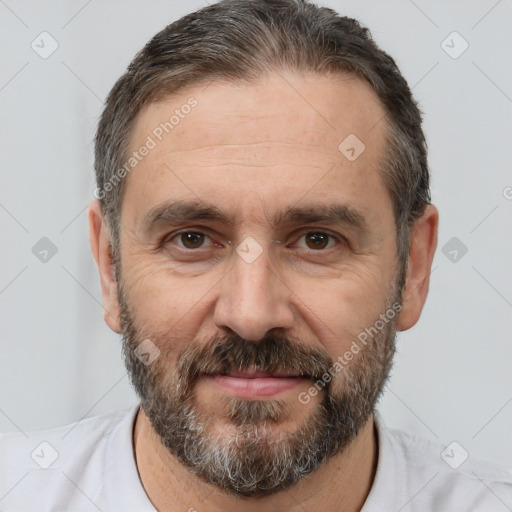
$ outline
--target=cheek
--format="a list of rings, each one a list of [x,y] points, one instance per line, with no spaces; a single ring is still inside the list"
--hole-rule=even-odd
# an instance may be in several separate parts
[[[136,319],[138,331],[142,335],[160,340],[164,345],[168,339],[173,344],[173,348],[162,346],[161,350],[176,352],[184,349],[186,344],[195,339],[195,333],[201,325],[201,317],[207,314],[209,294],[215,290],[215,284],[219,281],[221,274],[214,271],[195,278],[183,277],[176,277],[166,264],[155,262],[147,262],[146,258],[133,257],[124,262],[123,272],[124,286]]]
[[[387,300],[393,281],[393,276],[383,267],[367,263],[363,265],[355,265],[347,266],[339,277],[324,280],[315,287],[312,294],[311,289],[314,283],[303,283],[299,291],[296,285],[297,295],[303,300],[302,314],[307,320],[309,327],[313,329],[316,336],[333,359],[343,355],[349,348],[358,335],[374,323],[385,310]]]

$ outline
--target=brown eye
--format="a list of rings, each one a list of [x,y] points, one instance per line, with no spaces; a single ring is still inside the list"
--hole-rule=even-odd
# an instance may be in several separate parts
[[[327,233],[317,232],[309,232],[301,237],[305,242],[305,247],[308,249],[317,250],[321,250],[327,248],[333,237]],[[301,244],[298,245],[301,246]]]
[[[175,236],[179,241],[178,245],[187,249],[195,249],[200,248],[208,237],[202,233],[194,232],[183,232]]]

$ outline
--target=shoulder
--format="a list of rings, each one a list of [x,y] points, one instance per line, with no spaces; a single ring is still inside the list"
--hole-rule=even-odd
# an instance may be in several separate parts
[[[375,417],[379,438],[384,446],[384,455],[403,484],[403,495],[404,505],[409,501],[407,510],[492,511],[512,507],[512,470],[489,462],[473,459],[465,448],[459,443],[455,441],[445,444],[423,438],[417,435],[400,430],[386,428],[381,418]]]
[[[461,479],[468,479],[472,481],[481,479],[512,484],[512,470],[493,463],[472,458],[466,449],[456,441],[445,444],[438,441],[429,440],[415,434],[397,429],[387,429],[392,445],[396,446],[406,457],[409,462],[414,465],[425,465],[445,471]]]
[[[0,467],[6,464],[25,466],[29,469],[34,463],[36,468],[41,467],[60,466],[73,459],[72,455],[92,447],[96,448],[130,411],[117,411],[103,415],[92,417],[54,428],[50,429],[27,432],[14,432],[0,434]]]
[[[4,496],[2,504],[11,503],[16,507],[30,498],[38,495],[41,506],[47,500],[53,500],[55,496],[79,494],[79,487],[89,485],[96,496],[87,496],[94,501],[102,492],[102,485],[108,441],[112,432],[129,419],[136,409],[131,409],[93,417],[77,421],[67,425],[51,429],[28,432],[5,433],[0,435],[0,496]]]

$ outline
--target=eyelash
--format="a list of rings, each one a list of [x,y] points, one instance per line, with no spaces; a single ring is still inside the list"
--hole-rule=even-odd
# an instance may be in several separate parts
[[[211,238],[208,234],[201,231],[188,230],[184,230],[167,236],[163,238],[162,246],[166,245],[181,235],[186,233],[204,235],[210,239],[214,245],[218,245]],[[309,234],[319,234],[328,236],[330,239],[335,241],[338,245],[346,241],[343,237],[337,236],[325,231],[315,230],[310,229],[306,231],[302,231],[302,235],[300,236],[298,240]],[[198,248],[194,249],[187,248],[176,244],[182,251],[191,253],[200,251],[205,248],[202,246]],[[336,247],[336,246],[316,250],[312,249],[305,249],[312,254],[325,252]]]

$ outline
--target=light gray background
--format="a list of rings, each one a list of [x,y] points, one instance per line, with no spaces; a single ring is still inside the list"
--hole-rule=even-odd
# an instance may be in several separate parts
[[[187,12],[206,5],[204,1],[70,1],[0,0],[0,108],[2,133],[0,139],[0,226],[2,253],[0,269],[0,431],[43,429],[135,404],[120,358],[120,339],[104,325],[97,271],[89,249],[86,208],[93,192],[93,136],[104,97],[135,54],[158,30]],[[322,3],[358,19],[370,28],[376,41],[395,58],[425,113],[425,128],[429,144],[433,199],[441,214],[438,251],[434,263],[430,295],[419,325],[400,336],[395,367],[380,407],[387,424],[444,442],[458,441],[472,456],[512,466],[512,264],[512,151],[512,5],[511,1],[394,1],[331,1]],[[48,59],[42,59],[30,46],[43,30],[49,32],[60,46]],[[455,30],[469,43],[469,48],[455,60],[440,45]],[[46,236],[57,246],[58,253],[44,264],[32,252],[33,245]],[[469,249],[455,264],[441,250],[455,236]],[[448,38],[451,53],[461,50],[461,39]]]

